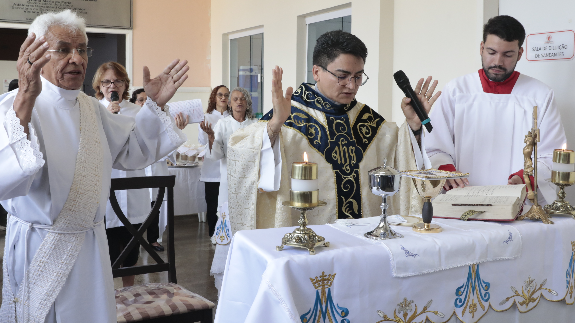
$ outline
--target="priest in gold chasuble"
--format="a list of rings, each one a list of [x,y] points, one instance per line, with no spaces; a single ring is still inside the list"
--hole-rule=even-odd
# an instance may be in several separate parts
[[[371,193],[368,170],[383,165],[386,159],[388,164],[399,170],[410,170],[429,166],[427,158],[422,152],[421,147],[423,139],[421,123],[406,98],[401,103],[407,122],[400,127],[386,120],[367,105],[356,101],[355,94],[368,78],[363,69],[367,52],[365,45],[355,36],[342,31],[327,32],[319,38],[314,53],[314,77],[316,84],[301,84],[292,95],[291,87],[283,94],[281,79],[283,71],[278,67],[273,71],[272,92],[274,107],[258,123],[236,132],[229,140],[228,151],[229,209],[233,232],[245,229],[280,227],[297,225],[298,213],[281,204],[289,199],[292,162],[302,162],[304,151],[309,155],[309,162],[318,163],[319,197],[328,205],[308,211],[309,224],[325,224],[339,218],[356,218],[380,215],[381,198]],[[400,192],[392,198],[390,214],[420,214],[422,205],[421,199],[410,182],[402,179]],[[428,111],[440,93],[433,95],[437,81],[431,85],[431,77],[424,83],[421,79],[415,90]]]

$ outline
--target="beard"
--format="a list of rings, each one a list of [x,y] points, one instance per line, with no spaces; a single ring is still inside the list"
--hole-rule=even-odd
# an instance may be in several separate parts
[[[500,65],[494,65],[487,68],[485,66],[482,61],[482,67],[488,79],[495,82],[502,82],[508,79],[514,71],[515,66],[509,71],[504,67]],[[499,75],[496,75],[490,72],[491,69],[498,69],[504,71],[504,73]]]

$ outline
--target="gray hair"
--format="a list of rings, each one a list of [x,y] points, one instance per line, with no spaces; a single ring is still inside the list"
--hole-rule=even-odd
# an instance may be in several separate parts
[[[227,109],[229,114],[233,116],[233,112],[231,106],[231,94],[235,91],[237,91],[243,94],[246,101],[247,108],[245,114],[245,118],[248,119],[252,119],[254,118],[253,114],[252,103],[252,99],[250,94],[246,89],[239,87],[235,87],[230,93],[230,104]]]
[[[49,12],[36,17],[28,29],[28,35],[35,34],[37,39],[45,35],[51,26],[58,25],[67,28],[70,32],[81,31],[85,37],[87,44],[88,40],[86,32],[85,20],[69,9],[55,13],[56,12]]]

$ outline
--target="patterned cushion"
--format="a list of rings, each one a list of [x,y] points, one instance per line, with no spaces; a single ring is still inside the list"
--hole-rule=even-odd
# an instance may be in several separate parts
[[[200,296],[191,292],[176,284],[169,283],[167,284],[151,283],[143,285],[134,286],[116,289],[115,293],[117,313],[117,322],[133,322],[195,311],[214,308],[215,304]]]

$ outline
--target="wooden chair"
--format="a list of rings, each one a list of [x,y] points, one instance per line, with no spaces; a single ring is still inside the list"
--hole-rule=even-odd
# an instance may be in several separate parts
[[[112,265],[113,278],[120,277],[167,271],[169,284],[153,283],[116,289],[115,293],[116,297],[117,322],[176,322],[195,322],[199,321],[203,323],[214,322],[212,313],[214,304],[201,296],[187,290],[177,284],[175,261],[173,188],[175,183],[175,176],[152,176],[148,177],[116,178],[111,180],[110,203],[115,213],[133,237]],[[147,189],[150,188],[159,188],[152,211],[137,231],[123,213],[116,198],[115,191],[131,189]],[[159,216],[159,211],[162,201],[167,187],[168,235],[167,251],[168,259],[167,263],[160,257],[143,236],[143,234],[155,218]],[[157,263],[153,264],[122,268],[119,267],[133,248],[139,243]]]

